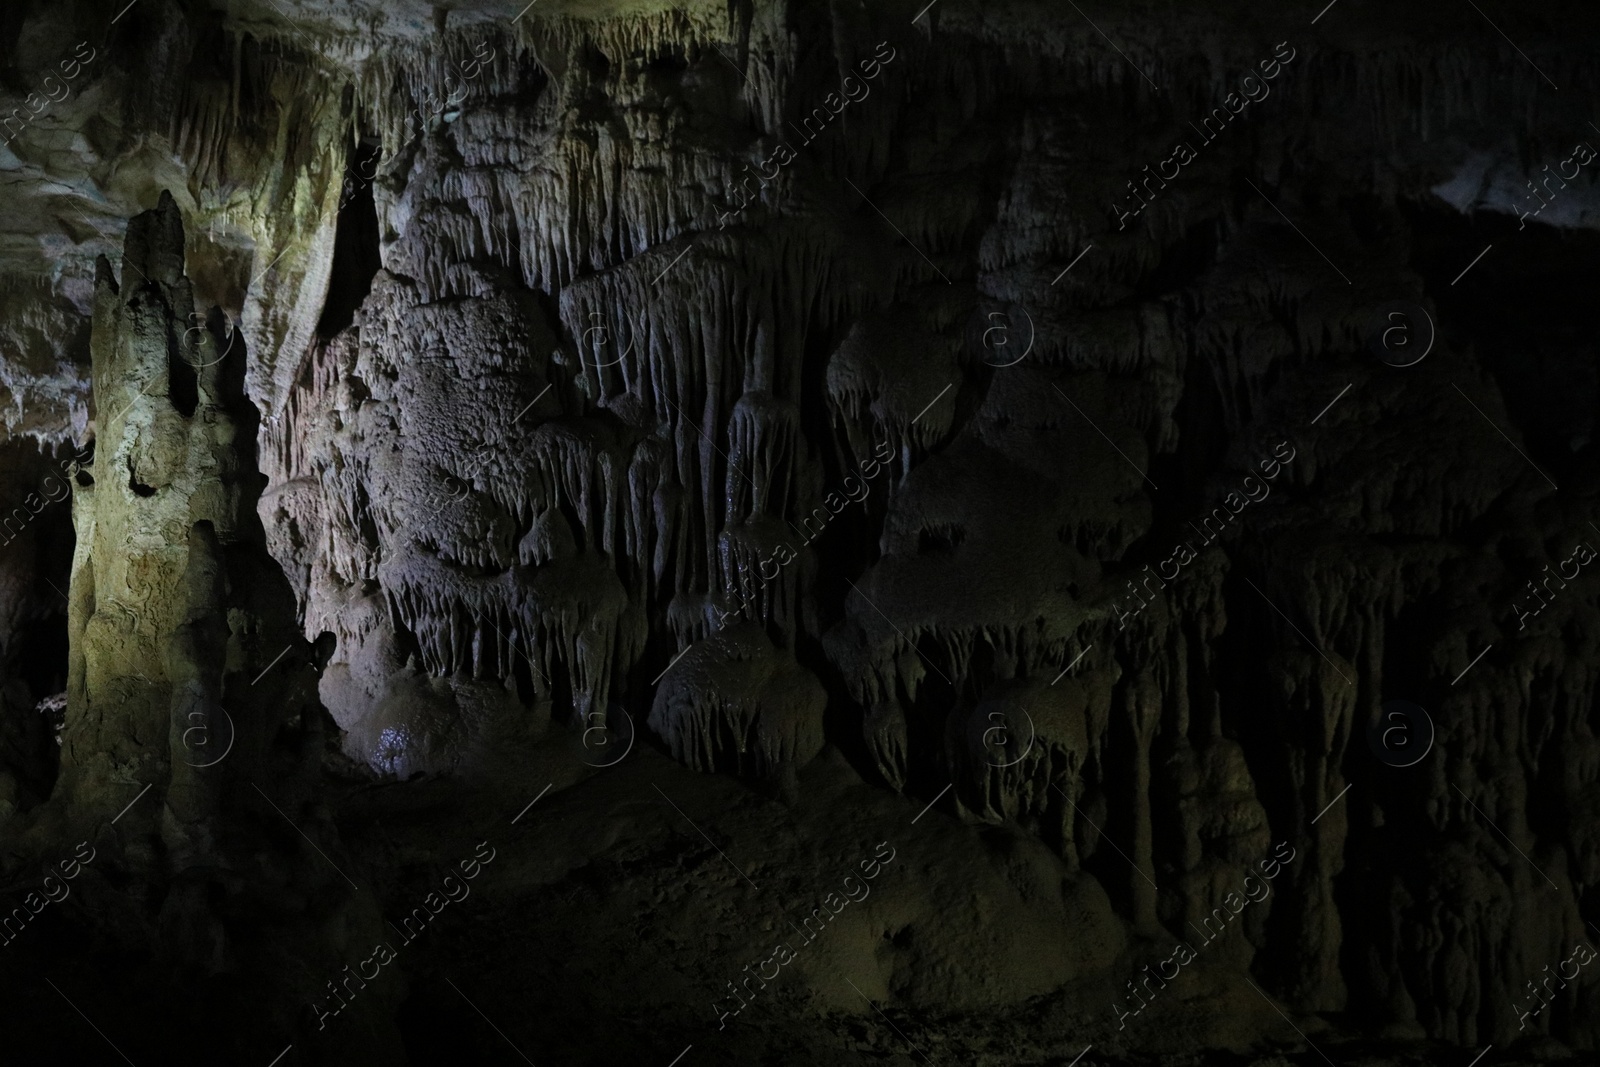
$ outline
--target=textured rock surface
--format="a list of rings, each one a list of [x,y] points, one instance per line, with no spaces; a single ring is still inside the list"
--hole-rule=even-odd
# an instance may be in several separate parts
[[[135,1019],[156,1000],[167,1020],[207,981],[219,990],[185,1054],[399,1064],[468,1050],[504,1056],[476,1008],[542,1063],[694,1055],[710,1062],[815,1062],[844,1050],[933,1062],[1044,1063],[1285,1047],[1309,1061],[1506,1050],[1537,1060],[1600,1043],[1598,987],[1574,980],[1534,1019],[1518,1019],[1544,970],[1600,925],[1597,586],[1563,568],[1596,530],[1596,359],[1584,277],[1600,247],[1600,194],[1588,176],[1544,188],[1552,207],[1519,229],[1520,192],[1586,138],[1580,88],[1595,83],[1595,15],[1567,9],[1509,27],[1523,55],[1469,10],[1434,4],[1384,16],[1344,3],[1318,20],[1237,4],[1075,10],[1027,0],[909,4],[560,2],[456,7],[225,3],[205,12],[147,0],[123,14],[30,5],[6,15],[19,94],[91,36],[83,77],[0,150],[12,194],[1,242],[1,486],[26,512],[0,561],[0,816],[8,886],[82,837],[107,834],[63,937],[92,937],[103,957],[153,942],[147,991],[106,1013],[145,1057],[162,1047]],[[486,838],[491,873],[333,1017],[330,986]],[[737,982],[883,840],[898,857],[729,1022]],[[1200,931],[1281,841],[1293,849],[1264,899],[1160,993],[1131,983]],[[1425,705],[1438,735],[1415,767],[1386,766],[1368,742],[1394,698]],[[60,768],[39,701],[58,690],[33,629],[62,626],[46,580],[70,580]],[[1195,124],[1271,55],[1271,90],[1210,137]],[[1405,302],[1428,358],[1388,367],[1371,347]],[[73,477],[71,565],[64,515],[22,500],[53,469]],[[2,957],[42,1006],[46,937]],[[72,973],[105,1006],[114,983]]]

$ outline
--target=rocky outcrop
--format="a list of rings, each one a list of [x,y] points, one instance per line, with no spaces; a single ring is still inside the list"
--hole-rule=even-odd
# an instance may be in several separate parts
[[[1555,208],[1530,222],[1510,191],[1574,152],[1587,120],[1549,84],[1585,84],[1594,58],[1547,40],[1509,51],[1470,13],[1428,4],[1424,44],[1367,44],[1338,7],[1318,22],[1232,10],[1078,13],[1029,0],[885,8],[805,3],[547,3],[529,11],[291,11],[290,22],[234,4],[214,23],[153,5],[112,35],[104,81],[151,111],[114,137],[70,100],[15,145],[31,215],[56,218],[43,183],[73,168],[72,204],[104,185],[131,216],[121,277],[9,289],[3,386],[38,409],[5,424],[46,444],[95,441],[75,487],[68,709],[57,785],[13,685],[0,718],[1,800],[25,809],[54,788],[41,828],[154,782],[131,868],[161,866],[184,960],[228,959],[230,926],[199,902],[212,872],[250,866],[228,835],[310,812],[324,776],[426,797],[424,779],[484,783],[544,768],[541,746],[619,711],[710,797],[731,777],[798,809],[810,774],[842,793],[851,774],[950,833],[979,874],[883,894],[841,926],[837,966],[876,998],[934,1014],[1053,998],[1051,1022],[1117,1054],[1250,1044],[1266,998],[1371,1035],[1505,1046],[1531,1032],[1594,1048],[1600,993],[1574,982],[1524,1019],[1527,983],[1597,922],[1594,610],[1574,544],[1594,534],[1593,347],[1557,276],[1595,254],[1595,184],[1566,176]],[[1257,981],[1262,997],[1209,970],[1170,1028],[1123,1025],[1102,998],[1195,931],[1221,910],[1246,916],[1206,963]],[[1427,757],[1407,767],[1375,744],[1394,698],[1423,704],[1437,732]],[[520,870],[523,889],[610,855],[555,847]],[[1246,913],[1228,903],[1279,843],[1295,853]],[[1428,359],[1383,359],[1393,301]],[[801,972],[829,1010],[867,1012],[821,966]],[[91,219],[53,259],[65,279],[104,235]],[[221,733],[237,745],[215,766],[188,763],[185,739]],[[1012,925],[971,905],[1004,883],[1024,900]],[[141,86],[135,42],[159,43],[172,69]],[[627,802],[607,797],[608,840],[629,840]],[[21,554],[0,573],[18,604],[31,566]],[[71,310],[94,305],[91,369]],[[765,841],[781,819],[722,813]],[[628,892],[664,899],[628,854]],[[28,19],[39,47],[62,36],[53,15]],[[376,921],[350,897],[327,925]],[[1496,293],[1527,274],[1526,308]],[[302,855],[286,884],[321,885]],[[321,752],[324,708],[342,757]],[[308,956],[345,943],[321,928]],[[331,814],[309,835],[334,848]]]

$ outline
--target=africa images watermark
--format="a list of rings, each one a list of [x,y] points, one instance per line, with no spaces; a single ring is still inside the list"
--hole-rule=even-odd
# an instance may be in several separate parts
[[[837,489],[824,495],[823,506],[815,507],[800,521],[806,535],[801,547],[808,546],[820,536],[831,520],[843,511],[849,502],[863,502],[869,494],[872,481],[892,456],[895,448],[887,438],[876,444],[872,458],[865,460],[854,474],[844,478],[842,484],[844,496]],[[759,594],[761,588],[778,577],[782,568],[798,557],[797,550],[785,540],[757,564],[757,573],[762,582],[759,586],[747,576],[741,578],[738,584],[741,595],[737,606],[726,611],[718,610],[718,626],[724,626],[730,617],[742,613]],[[770,574],[765,570],[769,564],[774,568]]]
[[[1225,495],[1222,503],[1201,519],[1198,527],[1192,521],[1188,524],[1200,535],[1202,548],[1211,545],[1249,504],[1263,502],[1272,493],[1268,484],[1294,459],[1297,453],[1291,442],[1286,439],[1274,446],[1273,454],[1277,459],[1263,459],[1258,462],[1263,478],[1247,475],[1241,484],[1243,495],[1238,491],[1231,491]],[[1176,580],[1182,568],[1197,558],[1198,553],[1192,541],[1184,541],[1171,554],[1157,565],[1157,574],[1152,574],[1143,579],[1145,590],[1155,599],[1148,582],[1155,580],[1160,589],[1166,589],[1166,581]],[[1148,604],[1129,578],[1127,585],[1134,598],[1138,600],[1138,608],[1123,609],[1120,605],[1121,596],[1114,599],[1113,608],[1118,612],[1118,629],[1126,629],[1128,620],[1137,616]],[[1169,564],[1173,569],[1169,575],[1165,569]],[[1147,563],[1142,569],[1150,571]]]
[[[38,492],[31,492],[24,498],[23,506],[15,507],[0,523],[1,547],[10,544],[35,517],[44,511],[48,504],[64,500],[71,495],[70,481],[77,468],[86,467],[92,458],[93,442],[83,447],[77,455],[57,462],[57,472],[47,475],[40,486],[44,496],[40,496]],[[50,487],[50,482],[56,482],[61,490],[59,496]]]
[[[62,903],[70,894],[70,888],[66,883],[76,878],[97,856],[97,852],[87,839],[76,845],[74,857],[56,862],[54,873],[47,874],[39,888],[28,892],[23,899],[23,907],[16,908],[0,922],[0,936],[8,947],[33,918],[44,911],[52,903]],[[112,827],[153,787],[147,783],[139,794],[122,809],[109,823]],[[89,855],[83,855],[86,848]]]
[[[8,116],[0,120],[8,136],[4,137],[4,144],[10,144],[39,115],[49,107],[50,103],[63,101],[71,94],[70,82],[82,72],[82,68],[93,62],[98,53],[86,40],[78,43],[72,56],[58,63],[61,73],[60,79],[53,72],[42,79],[41,88],[46,96],[42,97],[36,92],[30,92],[23,102],[31,113],[26,115],[22,107],[13,108]],[[61,95],[49,87],[52,81],[56,81]],[[89,49],[89,56],[82,55],[85,48]]]
[[[845,898],[831,890],[801,923],[805,931],[790,921],[790,925],[805,939],[798,943],[801,951],[819,936],[829,920],[842,912],[850,902],[864,902],[871,893],[867,883],[895,858],[896,851],[886,840],[875,845],[874,859],[860,860],[861,877],[846,875],[842,882]],[[758,990],[751,988],[750,982],[758,982],[763,991],[768,981],[776,980],[781,970],[798,956],[798,950],[781,941],[764,960],[745,965],[744,972],[757,968],[755,974],[748,974],[741,983],[749,1000],[753,1001]],[[729,980],[727,985],[738,1007],[719,1011],[718,1001],[713,1001],[712,1010],[718,1013],[719,1029],[726,1029],[726,1018],[740,1013],[747,1004],[733,981]],[[761,969],[767,966],[774,968],[769,976]],[[812,931],[813,921],[817,928]]]
[[[1261,877],[1252,874],[1245,877],[1241,886],[1244,896],[1230,890],[1222,899],[1222,905],[1213,909],[1210,915],[1200,920],[1204,929],[1193,927],[1205,939],[1200,946],[1201,950],[1220,938],[1233,918],[1241,914],[1249,904],[1262,902],[1271,894],[1270,883],[1298,853],[1285,841],[1274,846],[1273,855],[1277,858],[1258,861]],[[1148,1000],[1140,994],[1132,979],[1126,985],[1140,1006],[1130,1011],[1120,1010],[1115,1002],[1110,1006],[1117,1017],[1119,1031],[1126,1028],[1125,1019],[1139,1014],[1155,1000],[1156,994],[1179,975],[1180,970],[1198,957],[1199,951],[1187,941],[1179,941],[1169,956],[1157,962],[1158,975],[1151,974],[1149,965],[1144,966],[1143,988],[1150,995]],[[1251,881],[1257,882],[1259,894],[1248,887]],[[1175,967],[1170,974],[1161,969],[1169,963]],[[1287,857],[1282,853],[1286,847],[1289,851]],[[1214,933],[1210,930],[1213,923],[1216,928]]]
[[[1537,617],[1554,600],[1561,589],[1565,589],[1568,583],[1578,577],[1581,568],[1593,561],[1596,556],[1595,550],[1585,542],[1579,542],[1569,556],[1558,564],[1559,577],[1547,573],[1537,585],[1532,578],[1525,583],[1539,606],[1525,611],[1517,605],[1517,599],[1513,598],[1511,606],[1517,614],[1519,624],[1518,631],[1526,629],[1528,619]],[[1552,581],[1556,582],[1559,588],[1554,590],[1549,587]],[[1570,574],[1565,569],[1570,563],[1574,568]],[[1542,571],[1549,572],[1551,567],[1546,563]],[[1545,592],[1540,592],[1541,586]]]
[[[1369,726],[1367,733],[1369,748],[1380,761],[1391,767],[1402,769],[1416,765],[1431,751],[1435,738],[1435,728],[1426,710],[1413,702],[1401,699],[1387,700],[1382,706],[1380,719]]]
[[[870,82],[878,76],[882,67],[896,59],[897,51],[886,41],[878,43],[873,57],[859,62],[857,68],[861,76],[859,80],[853,75],[844,77],[838,92],[830,92],[823,97],[822,106],[816,107],[801,120],[804,130],[796,129],[806,137],[799,147],[806,148],[851,104],[865,101],[871,92]],[[765,159],[758,164],[758,170],[734,188],[744,197],[732,211],[719,212],[719,229],[723,228],[756,198],[757,193],[777,178],[782,169],[797,159],[797,151],[787,142],[783,142]],[[758,183],[755,190],[747,188],[753,179]],[[856,84],[860,94],[850,88],[852,81]],[[817,128],[814,132],[810,129],[814,120]],[[751,171],[747,163],[743,169]]]
[[[7,947],[19,936],[30,921],[52,903],[62,903],[71,893],[69,882],[77,877],[81,870],[95,859],[97,852],[86,840],[76,846],[75,857],[56,863],[58,871],[46,876],[38,889],[28,892],[23,899],[23,907],[14,908],[9,915],[0,920],[0,938]],[[88,849],[88,856],[83,855],[83,849]]]
[[[1538,188],[1531,179],[1526,183],[1533,194],[1533,200],[1538,204],[1537,208],[1519,213],[1519,231],[1525,228],[1527,219],[1531,216],[1535,217],[1554,201],[1559,190],[1552,190],[1549,183],[1553,180],[1560,182],[1560,189],[1566,189],[1566,180],[1575,179],[1579,173],[1579,168],[1588,164],[1596,158],[1595,150],[1586,142],[1581,142],[1574,147],[1572,155],[1561,161],[1558,167],[1558,175],[1546,175],[1542,181],[1545,191],[1550,194],[1548,200],[1541,195]],[[1565,173],[1565,167],[1570,164],[1574,167],[1571,174]],[[1545,164],[1541,170],[1549,171],[1549,165]]]
[[[428,89],[421,90],[424,98],[418,102],[430,109],[426,116],[420,107],[410,112],[419,118],[420,127],[396,152],[410,146],[428,129],[435,118],[447,123],[453,121],[457,115],[456,108],[465,99],[464,92],[467,83],[475,79],[481,71],[482,66],[492,60],[497,52],[490,46],[487,57],[480,51],[489,44],[485,40],[472,50],[475,60],[459,68],[463,76],[463,83],[457,89],[450,89],[446,75],[446,88],[449,94],[441,101]],[[361,180],[357,182],[347,175],[344,180],[338,207],[341,211],[359,191],[374,180],[379,169],[393,160],[394,155],[381,150],[368,161],[372,164],[371,173],[361,171],[359,166],[352,168]],[[458,98],[458,91],[464,94]]]
[[[418,938],[432,919],[441,913],[449,903],[461,903],[471,894],[466,884],[480,874],[483,866],[493,861],[497,852],[484,840],[475,849],[474,858],[458,861],[463,881],[452,874],[442,880],[440,890],[429,891],[422,903],[401,920],[406,930],[396,929],[403,939],[401,948]],[[378,978],[382,967],[392,962],[397,956],[397,950],[386,941],[375,946],[371,955],[360,961],[354,974],[348,964],[343,969],[343,976],[336,985],[334,979],[328,980],[329,1002],[337,1001],[338,1007],[320,1008],[313,1004],[309,1006],[316,1015],[319,1023],[318,1030],[325,1029],[327,1017],[338,1015],[367,983]],[[369,974],[363,968],[371,964],[375,969]],[[489,847],[489,854],[484,857],[482,849]],[[340,993],[340,987],[349,995],[348,999]]]
[[[1586,942],[1580,945],[1575,945],[1570,956],[1559,962],[1555,975],[1547,975],[1538,987],[1529,979],[1526,985],[1530,992],[1528,1003],[1539,1006],[1519,1013],[1519,1031],[1525,1029],[1530,1016],[1536,1018],[1548,1004],[1554,1001],[1557,991],[1551,988],[1551,981],[1559,981],[1559,988],[1565,989],[1568,983],[1575,981],[1581,968],[1596,957],[1596,951]],[[1562,969],[1569,964],[1574,967],[1569,974]],[[1541,985],[1548,998],[1539,995]],[[1542,970],[1550,972],[1550,965],[1546,964]]]
[[[1295,58],[1297,52],[1284,41],[1277,44],[1273,53],[1276,58],[1261,60],[1259,64],[1260,76],[1249,74],[1241,78],[1240,87],[1245,96],[1232,91],[1226,94],[1220,106],[1214,107],[1195,129],[1200,135],[1202,148],[1216,140],[1234,117],[1240,115],[1249,104],[1263,102],[1272,93],[1268,83],[1281,72],[1281,65],[1285,66]],[[1112,212],[1118,219],[1118,231],[1125,229],[1129,218],[1137,216],[1155,199],[1157,192],[1179,176],[1182,168],[1197,158],[1199,153],[1185,140],[1173,147],[1171,155],[1156,165],[1157,173],[1152,175],[1150,165],[1144,166],[1143,195],[1132,179],[1127,182],[1134,203],[1139,205],[1131,210],[1122,210],[1113,202]],[[1170,164],[1174,167],[1170,175],[1164,168]],[[1158,189],[1151,189],[1151,182],[1157,183]]]

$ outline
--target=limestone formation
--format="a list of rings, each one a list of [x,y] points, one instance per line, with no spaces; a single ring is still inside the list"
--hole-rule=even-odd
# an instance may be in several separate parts
[[[1468,1060],[1479,1048],[1537,1063],[1600,1044],[1600,985],[1550,973],[1600,930],[1600,777],[1594,425],[1600,386],[1586,296],[1600,225],[1582,86],[1594,84],[1600,22],[1569,4],[1502,25],[1434,0],[1404,11],[983,1],[543,0],[537,4],[141,3],[121,12],[28,0],[6,16],[8,89],[28,113],[6,129],[7,214],[0,246],[0,888],[26,897],[36,870],[93,843],[72,897],[0,936],[26,1015],[56,1009],[46,972],[143,1062],[404,1063],[523,1054],[531,1062],[816,1062],[849,1054],[955,1063],[1198,1062],[1213,1051],[1268,1062]],[[861,901],[829,906],[837,875],[879,844],[899,850]],[[775,977],[750,977],[817,907],[834,916]],[[82,39],[97,52],[65,96],[37,96]],[[1393,719],[1396,699],[1427,709],[1425,724]]]

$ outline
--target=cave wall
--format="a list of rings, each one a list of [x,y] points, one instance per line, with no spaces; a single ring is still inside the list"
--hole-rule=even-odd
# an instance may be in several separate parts
[[[185,620],[191,525],[203,517],[228,542],[258,463],[260,537],[294,593],[297,641],[334,640],[317,688],[351,758],[386,776],[475,775],[508,729],[537,738],[617,704],[684,765],[784,788],[829,743],[876,783],[973,821],[1015,825],[1105,892],[1084,913],[1148,937],[1200,923],[1279,840],[1300,852],[1239,950],[1289,1002],[1463,1043],[1509,1039],[1524,980],[1582,933],[1596,894],[1595,595],[1575,589],[1529,628],[1514,605],[1590,526],[1594,384],[1564,388],[1564,367],[1594,364],[1591,337],[1527,374],[1515,343],[1466,330],[1474,308],[1450,280],[1483,242],[1503,245],[1471,285],[1531,266],[1559,242],[1567,264],[1593,254],[1600,196],[1586,179],[1525,237],[1508,190],[1585,137],[1577,106],[1545,90],[1593,78],[1595,60],[1540,52],[1539,70],[1453,14],[1424,46],[1366,39],[1333,14],[1321,30],[1242,6],[1119,12],[1102,24],[1127,53],[1054,4],[943,2],[915,20],[908,4],[554,5],[529,20],[469,7],[412,27],[379,19],[376,48],[341,11],[285,24],[257,11],[138,10],[129,29],[187,59],[125,99],[164,106],[122,119],[179,162],[115,165],[117,202],[148,208],[171,185],[188,267],[129,256],[173,292],[151,331],[217,303],[241,339],[240,387],[260,414],[260,449],[236,455],[174,407],[162,342],[94,357],[94,485],[79,484],[67,762],[138,760],[127,734],[166,730],[171,688],[159,642]],[[14,330],[33,362],[6,366],[13,396],[50,396],[55,421],[7,427],[74,443],[85,434],[87,370],[47,364],[43,309]],[[1401,770],[1376,758],[1367,733],[1397,696],[1427,705],[1438,734],[1429,760]],[[1430,310],[1439,330],[1426,361],[1390,367],[1371,348],[1396,300]],[[1213,138],[1187,128],[1271,57],[1270,91]],[[1574,987],[1537,1026],[1592,1048],[1600,993]],[[95,316],[132,315],[127,273],[96,283]],[[904,985],[920,1007],[969,1008],[950,985]],[[59,166],[38,136],[10,149],[42,175]],[[1148,180],[1177,140],[1196,150],[1177,178]],[[996,711],[1019,738],[998,758],[983,729]],[[1040,993],[1079,973],[1074,959],[1023,991]],[[87,139],[110,161],[129,129]],[[106,68],[135,86],[148,58]],[[96,346],[139,328],[96,324]]]

